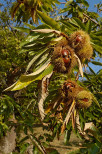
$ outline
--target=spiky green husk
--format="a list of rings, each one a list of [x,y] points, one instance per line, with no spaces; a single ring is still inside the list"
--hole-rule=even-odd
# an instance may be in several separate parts
[[[71,47],[75,49],[75,52],[82,61],[85,57],[85,59],[90,59],[91,58],[93,53],[93,49],[90,43],[90,36],[85,32],[81,30],[79,30],[77,31],[72,34],[71,35],[69,39],[69,43]],[[76,35],[77,37],[78,35],[82,36],[82,41],[78,44],[76,45],[74,44],[75,42]]]
[[[89,59],[88,60],[92,57],[93,53],[93,49],[91,45],[87,43],[87,45],[86,43],[84,47],[83,45],[83,48],[78,51],[77,54],[81,60],[85,59]]]
[[[84,90],[83,90],[79,92],[76,97],[77,105],[77,107],[82,108],[87,108],[91,106],[92,102],[92,96],[91,92]],[[85,99],[88,101],[83,101]]]

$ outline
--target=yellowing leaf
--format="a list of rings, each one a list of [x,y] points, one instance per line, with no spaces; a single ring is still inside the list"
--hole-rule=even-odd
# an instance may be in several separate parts
[[[42,33],[55,33],[60,35],[61,33],[61,32],[56,30],[50,29],[35,29],[31,31]]]
[[[80,60],[76,54],[73,55],[76,57],[79,67],[79,70],[82,77],[83,77],[83,73],[81,61]]]
[[[31,83],[37,80],[41,80],[44,76],[52,72],[53,70],[53,66],[51,65],[47,67],[44,71],[37,75],[33,76],[24,76],[26,75],[21,76],[21,77],[18,81],[18,82],[14,88],[13,87],[12,91],[19,90],[27,86]]]
[[[65,127],[69,121],[70,118],[75,109],[75,105],[76,103],[74,99],[69,109],[66,117],[64,121],[61,129],[61,133],[63,133],[65,129]]]
[[[41,80],[45,75],[50,74],[53,70],[53,65],[48,65],[45,70],[42,70],[44,71],[39,73],[39,74],[31,76],[22,75],[18,81],[11,86],[4,90],[7,91],[13,91],[22,89],[27,86],[31,83],[37,80]]]

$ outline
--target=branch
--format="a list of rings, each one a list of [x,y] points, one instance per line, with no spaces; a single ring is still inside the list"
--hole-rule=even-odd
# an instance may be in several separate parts
[[[66,2],[59,2],[62,4],[66,4]]]
[[[98,26],[100,25],[93,19],[84,13],[82,14],[88,18]]]

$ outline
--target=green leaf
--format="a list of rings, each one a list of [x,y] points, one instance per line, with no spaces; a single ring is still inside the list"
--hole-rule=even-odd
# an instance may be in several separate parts
[[[78,27],[79,27],[84,30],[85,30],[85,26],[80,19],[76,18],[75,16],[73,19],[73,21],[77,23]]]
[[[66,7],[70,5],[73,1],[74,0],[70,0],[68,1],[67,1],[65,5]]]
[[[78,8],[78,13],[79,17],[83,18],[83,10],[80,8]]]
[[[27,142],[25,145],[24,143],[20,152],[20,154],[24,154],[27,149],[29,146],[29,144]]]
[[[25,25],[31,29],[35,29],[35,26],[32,25],[24,22],[23,21],[24,25]]]
[[[65,130],[64,142],[66,146],[67,145],[68,145],[71,133],[71,129],[69,130]]]
[[[95,104],[100,108],[100,105],[95,96],[92,94],[92,98]]]
[[[68,154],[80,154],[80,149],[76,150],[71,150],[71,152],[66,153]]]
[[[37,80],[41,80],[44,76],[50,74],[53,70],[53,65],[49,65],[45,70],[42,70],[44,71],[36,75],[32,73],[32,75],[27,76],[29,75],[22,75],[18,81],[17,82],[15,86],[11,89],[10,90],[12,91],[19,90],[27,86],[31,83]]]
[[[48,59],[42,66],[41,68],[34,72],[30,74],[29,74],[25,76],[32,76],[30,77],[37,75],[43,71],[45,68],[46,70],[46,68],[49,64],[51,60],[52,59]]]
[[[98,36],[102,36],[102,30],[100,30],[94,33],[94,34]]]
[[[37,12],[40,17],[44,23],[48,25],[52,28],[59,30],[60,30],[60,26],[59,23],[58,23],[53,19],[48,16],[44,13],[40,11],[37,10]]]
[[[59,153],[56,149],[52,148],[47,148],[48,151],[47,154],[59,154]]]
[[[101,41],[102,37],[102,36],[97,36],[95,33],[91,32],[90,35],[93,41],[97,41]],[[100,42],[100,43],[101,43],[102,42]]]
[[[100,148],[98,147],[96,143],[95,142],[91,148],[89,148],[88,153],[91,154],[97,154],[99,152]]]
[[[19,143],[19,144],[29,139],[29,137],[27,136],[23,138],[22,138]]]
[[[36,55],[34,57],[29,63],[27,67],[26,72],[27,72],[32,65],[42,54],[46,52],[47,48],[46,47],[43,51]]]
[[[86,0],[82,0],[84,1],[82,2],[84,6],[85,5],[87,7],[89,7],[89,5],[87,1]]]
[[[69,18],[69,23],[73,24],[74,26],[79,27],[78,23],[74,20],[74,18],[70,19]]]
[[[90,81],[90,77],[84,72],[84,78],[85,76],[87,80]]]
[[[67,22],[63,20],[60,20],[61,22],[62,23],[66,26],[70,33],[72,30],[72,32],[76,30],[76,27],[72,25],[72,24],[67,21]]]
[[[102,47],[93,43],[92,44],[93,48],[100,54],[102,54]]]
[[[100,62],[94,61],[90,62],[95,65],[98,65],[102,66],[102,63]]]
[[[37,36],[28,36],[25,41],[21,42],[20,47],[22,47],[26,44],[33,41],[38,39],[40,35],[38,34],[35,35]]]
[[[40,59],[40,56],[38,60],[37,58],[36,64],[37,62],[36,67],[35,69],[38,70],[42,64],[47,60],[45,59],[49,59],[48,58],[49,53],[43,53],[43,54]]]
[[[30,33],[30,29],[22,27],[12,27],[15,29],[22,32],[29,33]]]
[[[89,68],[92,73],[92,74],[96,75],[96,74],[90,66]]]
[[[71,9],[68,7],[67,8],[61,9],[59,12],[59,14],[66,12],[67,12]]]
[[[89,19],[86,25],[86,29],[85,27],[86,32],[90,34],[91,30],[92,27],[91,22]]]
[[[49,26],[45,24],[40,24],[42,25],[37,26],[37,29],[49,29],[50,27]]]

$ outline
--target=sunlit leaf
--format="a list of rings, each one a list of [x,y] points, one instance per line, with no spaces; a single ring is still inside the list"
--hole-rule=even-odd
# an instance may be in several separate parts
[[[93,48],[100,54],[102,54],[102,47],[95,44],[92,44]]]
[[[92,94],[92,98],[95,104],[100,108],[100,105],[95,96]]]
[[[84,30],[85,30],[85,26],[79,18],[75,18],[75,16],[72,21],[74,21],[74,24],[76,22],[78,26],[79,27]]]
[[[31,24],[23,22],[25,26],[29,27],[30,29],[34,29],[36,27]]]
[[[48,25],[52,28],[59,30],[60,30],[60,26],[59,23],[58,23],[53,19],[48,16],[44,13],[40,11],[36,11],[38,12],[38,14],[44,23]]]
[[[55,33],[60,35],[62,33],[60,31],[49,29],[35,29],[31,31],[42,33]]]
[[[12,27],[15,29],[22,32],[29,33],[30,31],[30,29],[22,27]]]
[[[44,70],[42,70],[44,71],[36,75],[26,76],[27,75],[22,75],[19,80],[18,80],[16,84],[12,89],[10,88],[11,91],[19,90],[27,86],[31,83],[37,80],[41,80],[45,75],[49,74],[53,71],[53,67],[54,66],[50,65]],[[9,91],[9,88],[8,89]]]
[[[86,29],[85,27],[86,32],[90,34],[91,30],[92,27],[91,22],[89,19],[86,25]]]
[[[70,0],[68,1],[67,1],[65,5],[66,7],[70,5],[73,1],[74,0]]]

